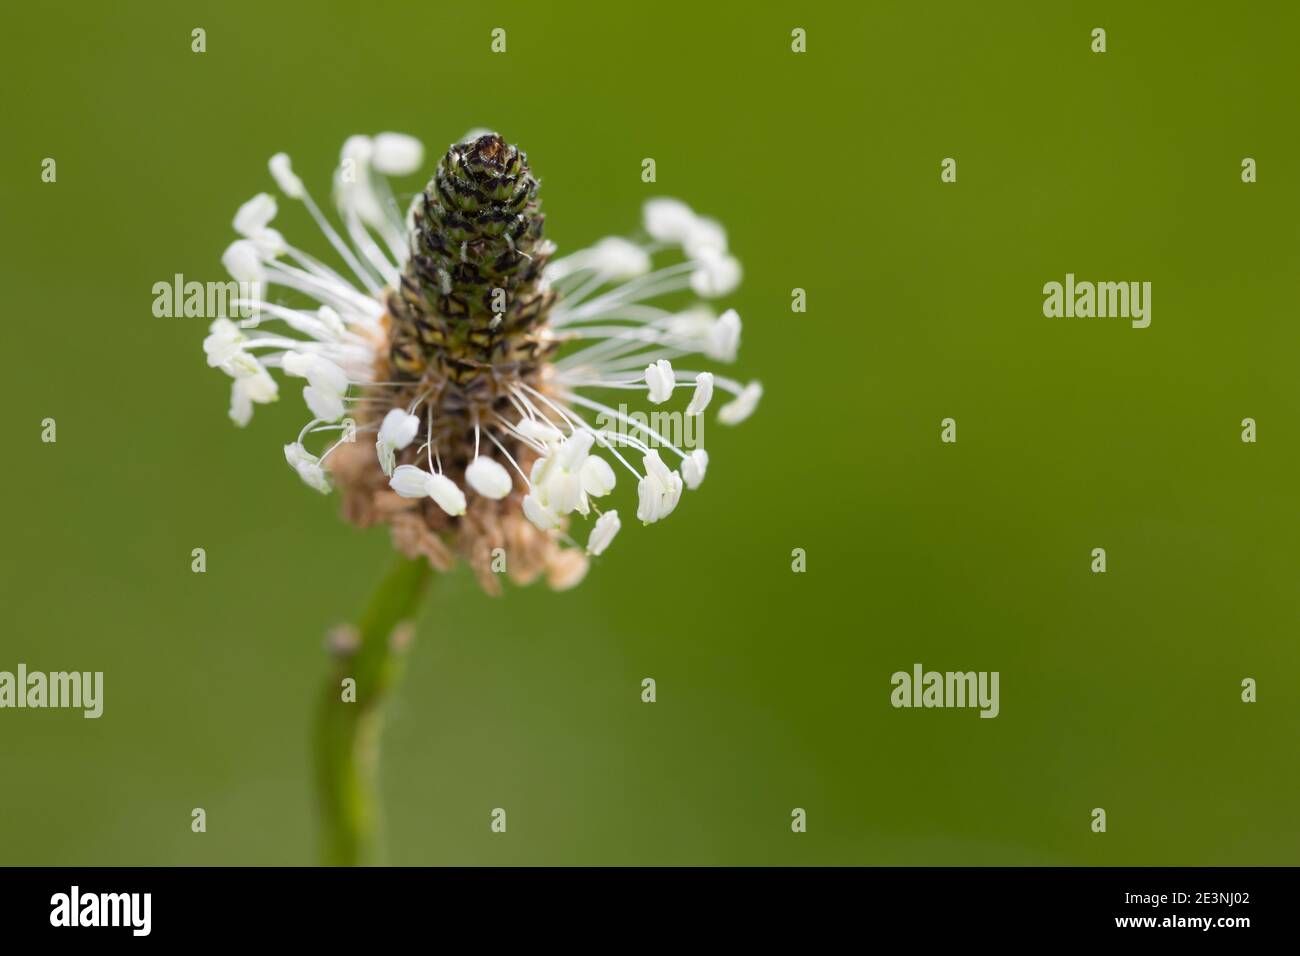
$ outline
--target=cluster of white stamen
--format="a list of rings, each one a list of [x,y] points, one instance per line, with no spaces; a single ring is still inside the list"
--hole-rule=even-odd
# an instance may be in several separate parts
[[[613,490],[616,480],[612,469],[605,460],[589,453],[596,439],[592,431],[579,429],[563,440],[546,445],[546,454],[536,460],[529,477],[530,494],[524,500],[525,515],[543,531],[560,526],[559,517],[576,511],[584,516],[590,513],[590,498],[603,497]]]
[[[377,458],[385,475],[392,476],[395,464],[395,453],[409,446],[418,433],[420,422],[418,417],[397,407],[388,411],[380,426],[376,443]]]
[[[647,387],[649,401],[655,404],[662,404],[670,398],[675,382],[675,376],[670,362],[665,359],[660,359],[646,367],[644,376]]]
[[[686,410],[688,416],[701,414],[708,406],[712,398],[714,385],[714,375],[709,372],[701,372],[696,376],[694,392]]]
[[[389,486],[400,496],[408,498],[430,498],[446,513],[451,516],[458,516],[465,513],[467,502],[464,493],[451,479],[438,472],[426,471],[415,465],[401,465],[394,470]]]
[[[695,450],[683,460],[682,472],[687,488],[693,491],[699,487],[705,476],[709,460],[707,451],[701,448]]]
[[[680,498],[683,486],[682,476],[666,467],[656,449],[650,449],[642,458],[646,473],[638,485],[638,505],[637,516],[644,523],[653,523],[670,514],[675,508]]]
[[[465,472],[466,481],[475,492],[493,500],[500,500],[506,498],[513,488],[513,480],[509,472],[497,462],[485,456],[478,456],[470,463]]]
[[[724,364],[736,360],[742,323],[734,309],[717,315],[702,303],[674,312],[652,305],[649,300],[689,289],[706,300],[730,294],[742,280],[739,263],[729,252],[724,227],[674,199],[653,199],[644,206],[644,235],[636,239],[612,237],[548,265],[543,279],[561,294],[547,321],[557,339],[583,343],[549,370],[546,394],[522,382],[510,387],[517,418],[476,423],[474,452],[464,482],[475,495],[503,501],[523,482],[522,514],[539,529],[563,534],[567,516],[596,514],[585,550],[592,557],[604,553],[621,528],[618,512],[595,505],[616,488],[615,471],[597,451],[605,451],[637,479],[637,517],[645,524],[659,521],[677,508],[683,489],[699,489],[710,460],[705,449],[681,450],[656,430],[578,390],[643,390],[650,404],[667,404],[679,387],[694,387],[685,415],[702,415],[718,389],[731,397],[716,414],[720,423],[736,424],[754,412],[762,387],[703,371],[675,370],[673,361],[694,352]],[[409,218],[399,207],[385,176],[414,174],[424,161],[421,143],[400,133],[349,137],[334,175],[334,197],[340,230],[321,211],[283,152],[270,158],[269,173],[285,198],[302,203],[351,274],[351,278],[288,243],[271,225],[279,211],[274,197],[261,193],[241,206],[232,221],[238,237],[221,257],[231,276],[260,290],[280,288],[315,301],[312,309],[287,307],[260,293],[235,303],[260,317],[255,327],[217,318],[203,344],[209,363],[233,378],[230,416],[241,427],[250,420],[254,406],[279,398],[271,368],[306,381],[302,396],[312,416],[295,443],[284,445],[285,459],[307,485],[323,493],[332,490],[325,462],[333,450],[356,435],[349,414],[363,387],[375,384],[372,373],[387,343],[383,331],[384,293],[398,282],[409,253]],[[467,495],[444,471],[433,439],[435,410],[416,401],[405,407],[363,409],[375,437],[375,458],[394,492],[409,499],[429,498],[450,517],[466,513]],[[317,457],[302,444],[310,434],[341,429],[346,434]],[[397,458],[424,430],[426,439],[415,455],[428,463],[397,465]],[[524,445],[537,455],[527,475],[505,444]],[[597,431],[579,410],[600,413],[626,427]],[[652,259],[663,250],[677,250],[681,260],[656,269]],[[660,448],[681,458],[680,474],[660,458]],[[264,331],[261,323],[283,323],[284,334]],[[639,471],[618,448],[640,454]],[[582,575],[575,563],[565,580],[574,584]]]
[[[304,482],[322,493],[328,493],[331,489],[330,483],[319,458],[307,452],[301,443],[295,442],[284,446],[285,457],[288,462],[297,472]]]
[[[617,511],[612,510],[602,514],[595,522],[587,546],[587,553],[593,556],[599,556],[608,546],[620,530],[621,524]]]
[[[317,418],[326,422],[334,422],[344,416],[344,398],[350,383],[345,372],[335,363],[319,354],[285,351],[281,357],[282,368],[287,375],[306,379],[309,383],[303,390],[303,398],[308,407]]]

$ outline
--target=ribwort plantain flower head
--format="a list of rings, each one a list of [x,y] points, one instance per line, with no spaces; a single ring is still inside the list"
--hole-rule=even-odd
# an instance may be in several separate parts
[[[544,220],[527,155],[495,134],[474,135],[446,150],[427,186],[403,214],[386,177],[413,174],[423,163],[423,147],[410,136],[352,137],[344,144],[332,187],[339,225],[328,219],[282,153],[270,159],[270,174],[285,197],[303,204],[339,257],[336,268],[293,246],[271,224],[277,213],[276,199],[262,193],[240,207],[233,222],[238,237],[222,257],[233,278],[312,303],[290,306],[271,293],[238,302],[261,317],[255,328],[218,318],[203,345],[209,363],[232,377],[230,417],[243,427],[257,405],[277,400],[280,387],[272,371],[300,386],[310,417],[284,455],[303,483],[322,493],[342,492],[344,516],[359,526],[388,523],[396,549],[442,570],[466,559],[487,591],[499,591],[496,555],[506,555],[507,574],[521,584],[543,575],[555,589],[571,588],[585,577],[589,557],[604,553],[622,526],[612,502],[621,472],[629,474],[637,492],[636,516],[647,525],[674,513],[684,491],[700,488],[710,459],[704,449],[671,440],[650,419],[592,395],[639,393],[655,407],[686,395],[685,416],[701,416],[719,391],[729,396],[716,420],[734,425],[753,413],[762,389],[704,369],[684,370],[682,358],[694,353],[719,364],[736,360],[742,323],[733,309],[718,315],[703,302],[672,311],[652,301],[682,291],[708,301],[731,294],[742,278],[722,227],[674,199],[653,199],[645,204],[642,235],[610,238],[560,259],[543,233]],[[660,253],[675,261],[655,266]]]

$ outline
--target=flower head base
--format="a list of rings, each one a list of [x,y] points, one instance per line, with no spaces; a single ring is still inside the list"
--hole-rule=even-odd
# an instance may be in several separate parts
[[[263,301],[237,301],[285,330],[242,329],[221,318],[203,343],[209,364],[232,377],[231,418],[246,425],[255,406],[279,397],[270,369],[306,381],[301,393],[312,417],[284,455],[301,480],[322,493],[341,486],[346,517],[360,525],[387,522],[398,550],[447,570],[458,555],[470,563],[486,591],[499,591],[498,554],[505,553],[507,575],[522,584],[542,575],[557,590],[575,586],[621,530],[618,512],[598,504],[617,490],[616,465],[636,479],[639,520],[653,524],[675,511],[684,489],[699,489],[710,459],[703,448],[681,449],[653,428],[587,393],[640,391],[656,406],[689,392],[685,415],[704,414],[717,390],[730,394],[717,417],[728,424],[752,414],[762,390],[709,371],[680,371],[673,365],[692,352],[721,363],[735,361],[742,323],[733,309],[718,316],[700,304],[678,314],[650,304],[653,298],[689,289],[708,299],[729,294],[742,278],[721,226],[673,199],[646,203],[643,237],[603,239],[592,247],[554,261],[527,156],[493,133],[451,145],[407,215],[399,208],[384,176],[412,174],[423,163],[423,147],[408,135],[386,133],[345,142],[333,188],[341,231],[325,216],[283,152],[270,159],[270,174],[285,197],[303,205],[324,233],[350,276],[297,249],[270,225],[279,211],[273,197],[262,193],[240,207],[233,221],[238,238],[222,258],[232,276],[313,299],[312,310]],[[303,446],[310,436],[333,431],[344,433],[317,457]],[[584,547],[570,537],[571,522],[596,512]],[[677,249],[681,260],[655,269],[653,258],[663,249]],[[593,426],[594,414],[625,427]],[[680,462],[680,473],[664,462],[661,452]]]

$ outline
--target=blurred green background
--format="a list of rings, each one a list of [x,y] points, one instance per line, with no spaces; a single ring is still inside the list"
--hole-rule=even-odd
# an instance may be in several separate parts
[[[11,438],[6,457],[0,668],[104,670],[105,716],[46,710],[0,711],[0,863],[297,864],[316,860],[308,742],[327,629],[354,615],[389,559],[387,532],[350,529],[285,466],[280,449],[305,419],[292,388],[241,432],[226,420],[227,379],[203,363],[205,320],[153,318],[151,285],[174,275],[215,280],[236,206],[271,183],[264,163],[282,148],[319,198],[346,135],[396,129],[420,136],[432,158],[471,127],[493,127],[526,149],[541,180],[548,235],[565,251],[636,227],[644,198],[671,194],[724,221],[748,277],[730,304],[746,319],[738,375],[762,378],[768,392],[756,416],[734,431],[709,423],[710,479],[662,525],[630,524],[576,592],[512,589],[490,600],[463,569],[438,581],[389,720],[382,771],[392,862],[403,864],[1294,864],[1300,860],[1297,549],[1300,143],[1294,118],[1296,18],[1230,4],[994,3],[548,5],[143,3],[7,10],[0,301]],[[890,708],[890,675],[919,661],[928,669],[1000,671],[1002,714]],[[1069,272],[1083,279],[1152,281],[1153,324],[1043,318],[1041,286]],[[311,250],[325,249],[302,209],[286,203],[276,226]],[[958,183],[939,183],[940,159],[958,159]],[[959,443],[940,444],[939,420],[956,418]],[[508,809],[508,834],[489,832],[491,808]],[[1089,573],[1092,548],[1108,549],[1109,573]],[[808,289],[808,314],[790,313],[791,288]],[[791,807],[808,810],[808,833],[790,833]],[[1258,160],[1259,183],[1239,181],[1243,156]],[[1107,808],[1109,832],[1090,832],[1091,808]],[[57,418],[58,444],[39,442],[44,417]],[[1259,421],[1258,444],[1239,441],[1245,416]],[[1239,701],[1245,676],[1259,681],[1259,703]],[[807,29],[808,53],[790,52],[791,28]],[[190,833],[192,807],[206,808],[208,833]],[[508,53],[488,51],[496,26],[508,29]],[[193,547],[207,549],[208,573],[190,573]],[[1108,30],[1108,53],[1089,52],[1095,26]],[[657,159],[658,184],[640,182],[645,156]],[[45,156],[57,159],[58,183],[39,181]],[[794,547],[808,550],[807,574],[790,572]],[[658,703],[639,701],[645,676],[657,679]],[[207,29],[207,53],[190,52],[192,28]]]

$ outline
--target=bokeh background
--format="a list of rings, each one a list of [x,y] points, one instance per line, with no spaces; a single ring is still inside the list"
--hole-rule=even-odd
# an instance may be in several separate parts
[[[106,714],[96,722],[69,711],[0,711],[0,864],[299,864],[316,860],[308,739],[328,628],[354,615],[389,559],[386,531],[350,529],[284,465],[280,449],[305,417],[292,389],[241,433],[226,420],[227,380],[202,360],[206,320],[153,318],[151,285],[174,275],[215,280],[237,204],[271,186],[265,159],[283,149],[319,197],[347,135],[400,129],[422,137],[432,158],[471,127],[491,126],[525,148],[542,180],[548,233],[565,250],[635,229],[644,198],[674,194],[726,223],[748,279],[730,300],[746,321],[738,375],[765,381],[760,412],[737,430],[709,424],[710,479],[660,526],[629,525],[577,592],[518,589],[487,599],[463,569],[438,581],[389,720],[382,768],[391,861],[400,864],[1293,864],[1300,860],[1297,652],[1300,202],[1293,13],[1227,4],[1032,3],[704,4],[227,3],[19,4],[6,11],[0,310],[7,412],[0,668],[104,670]],[[1002,715],[891,709],[889,675],[920,660],[927,668],[1000,671]],[[1153,324],[1043,318],[1041,286],[1069,271],[1083,279],[1152,281]],[[302,209],[284,202],[277,226],[309,249],[326,250]],[[958,159],[958,183],[939,183],[940,159]],[[1092,548],[1108,549],[1109,573],[1089,573]],[[940,444],[939,421],[956,418],[959,443]],[[791,807],[808,810],[808,833],[790,833]],[[491,834],[489,812],[507,808],[509,833]],[[1259,183],[1240,182],[1242,157],[1258,160]],[[1107,808],[1108,833],[1090,832],[1091,808]],[[793,287],[808,290],[808,314],[790,313]],[[1259,703],[1240,702],[1243,677],[1259,681]],[[39,442],[44,417],[57,418],[58,444]],[[190,832],[191,808],[207,809],[208,833]],[[1108,53],[1089,52],[1095,26],[1108,29]],[[1258,444],[1239,441],[1245,416],[1258,420]],[[496,26],[508,29],[508,53],[488,51]],[[193,547],[207,549],[208,573],[190,573]],[[658,703],[639,701],[645,676],[658,680]],[[39,181],[45,156],[57,158],[57,184]],[[645,156],[657,159],[658,184],[640,182]],[[808,53],[789,50],[795,26],[808,30]],[[192,28],[207,29],[207,53],[190,52]],[[807,574],[791,573],[794,547],[807,549]]]

